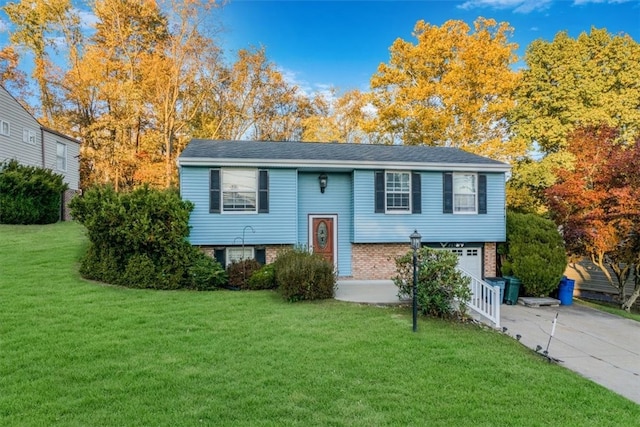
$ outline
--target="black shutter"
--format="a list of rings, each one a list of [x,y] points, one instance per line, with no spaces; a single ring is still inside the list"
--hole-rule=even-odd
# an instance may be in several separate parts
[[[375,171],[375,213],[385,213],[385,176],[383,171]]]
[[[255,251],[255,260],[262,265],[266,265],[266,249],[264,248],[256,248]]]
[[[487,214],[487,176],[483,174],[478,174],[478,214]]]
[[[443,213],[453,213],[453,188],[452,173],[448,172],[443,173]]]
[[[211,169],[210,172],[210,213],[221,213],[220,205],[221,201],[220,192],[220,169]]]
[[[267,170],[259,170],[258,201],[258,213],[269,213],[269,179]]]
[[[412,213],[421,213],[421,177],[420,173],[412,173],[411,191],[412,193]]]
[[[220,263],[223,268],[226,268],[226,252],[224,248],[220,248],[222,249],[214,249],[214,257],[218,263]]]

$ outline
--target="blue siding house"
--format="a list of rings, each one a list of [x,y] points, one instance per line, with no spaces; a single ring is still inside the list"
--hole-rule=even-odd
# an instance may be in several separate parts
[[[459,255],[461,266],[478,278],[496,275],[496,246],[506,238],[505,198],[505,177],[510,165],[448,147],[402,146],[326,143],[196,140],[190,142],[178,158],[181,197],[196,205],[190,219],[191,230],[190,241],[226,264],[238,259],[252,257],[262,262],[271,262],[282,248],[296,245],[308,247],[333,262],[339,277],[358,279],[390,279],[395,271],[393,257],[410,251],[409,236],[415,229],[421,234],[424,245],[450,250]]]

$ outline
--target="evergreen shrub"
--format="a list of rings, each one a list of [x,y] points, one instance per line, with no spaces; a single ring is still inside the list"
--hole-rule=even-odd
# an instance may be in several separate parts
[[[226,279],[223,268],[214,259],[204,260],[202,252],[188,243],[187,239],[189,232],[188,220],[194,204],[181,200],[176,190],[156,190],[145,186],[128,193],[118,193],[110,186],[97,186],[86,190],[82,196],[74,198],[70,204],[71,212],[75,219],[86,227],[90,245],[80,267],[81,274],[87,278],[128,287],[160,289],[177,289],[182,288],[204,290],[222,285]]]
[[[279,253],[274,263],[275,273],[275,280],[280,293],[285,300],[292,302],[304,300],[313,300],[333,298],[335,294],[336,280],[333,264],[320,255],[311,253],[301,248],[294,248]]]
[[[252,274],[248,281],[248,285],[249,289],[254,290],[272,289],[276,288],[275,273],[275,264],[266,264]]]
[[[62,195],[69,187],[63,181],[63,176],[48,169],[22,165],[15,160],[0,163],[0,223],[11,224],[48,224],[57,222],[60,218]]]
[[[466,304],[471,299],[470,279],[462,274],[457,268],[458,256],[449,251],[423,247],[417,251],[417,301],[420,310],[423,314],[436,317],[447,318],[463,317],[466,313]],[[412,296],[413,282],[413,252],[411,251],[404,255],[395,258],[396,268],[396,275],[391,279],[398,288],[400,297]]]
[[[567,266],[567,258],[563,239],[554,222],[538,215],[513,212],[507,212],[507,242],[499,247],[502,260],[502,275],[513,275],[521,280],[524,295],[537,297],[548,296],[550,292],[557,288]]]

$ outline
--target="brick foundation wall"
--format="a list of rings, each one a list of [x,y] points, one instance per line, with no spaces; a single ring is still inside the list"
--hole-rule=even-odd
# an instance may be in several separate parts
[[[266,252],[266,260],[267,264],[274,262],[276,258],[279,253],[280,252],[284,250],[293,248],[293,246],[291,245],[267,245],[265,246]]]
[[[501,276],[497,270],[497,243],[493,242],[488,242],[484,244],[483,254],[484,258],[484,277],[496,277]]]
[[[352,244],[352,278],[356,280],[387,280],[392,278],[395,274],[395,257],[403,255],[410,251],[409,243],[397,243],[395,244]],[[500,275],[497,272],[497,244],[493,242],[484,243],[483,253],[484,277],[495,277]]]
[[[395,274],[395,263],[394,258],[405,254],[411,249],[409,243],[385,243],[383,244],[352,244],[352,278],[356,280],[390,280]]]

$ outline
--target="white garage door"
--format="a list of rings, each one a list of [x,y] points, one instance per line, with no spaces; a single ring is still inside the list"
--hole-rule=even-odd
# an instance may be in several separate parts
[[[447,249],[449,250],[457,255],[459,259],[458,263],[459,267],[463,269],[469,273],[477,278],[481,279],[483,277],[482,272],[482,248],[455,248],[453,249]]]

